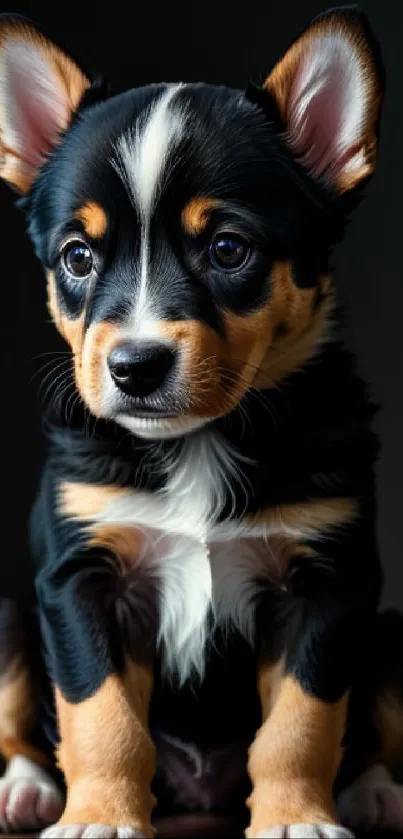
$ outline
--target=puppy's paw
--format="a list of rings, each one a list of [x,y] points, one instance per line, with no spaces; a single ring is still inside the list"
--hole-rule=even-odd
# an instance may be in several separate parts
[[[43,831],[40,835],[42,839],[145,839],[144,834],[134,828],[122,826],[115,827],[99,824],[73,824],[69,825],[63,824],[57,825],[57,824]]]
[[[63,809],[63,799],[60,791],[54,781],[43,768],[24,756],[16,755],[9,762],[4,776],[0,780],[0,829],[5,832],[37,829],[53,822],[59,818]]]
[[[271,827],[260,832],[255,839],[286,839],[289,837],[295,837],[295,839],[321,839],[322,836],[326,839],[351,839],[354,835],[344,827],[333,824],[293,824],[291,825],[280,825]]]
[[[385,767],[381,765],[377,765],[368,770],[349,787],[341,793],[337,803],[337,807],[340,819],[347,825],[353,829],[360,829],[366,831],[381,829],[393,831],[403,831],[403,786],[396,784]]]

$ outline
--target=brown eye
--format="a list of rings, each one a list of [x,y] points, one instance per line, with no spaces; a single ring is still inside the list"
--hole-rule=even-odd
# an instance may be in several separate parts
[[[232,271],[239,270],[246,262],[250,254],[250,246],[246,239],[239,234],[227,232],[223,232],[215,235],[210,245],[209,252],[209,256],[212,267],[224,271]]]
[[[92,272],[93,268],[93,255],[91,249],[83,242],[78,240],[69,242],[65,247],[62,254],[62,258],[65,269],[71,277],[82,280],[88,278]]]

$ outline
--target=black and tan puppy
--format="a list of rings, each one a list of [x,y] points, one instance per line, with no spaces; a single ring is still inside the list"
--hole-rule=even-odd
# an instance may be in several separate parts
[[[46,272],[50,314],[72,351],[72,379],[49,422],[49,456],[33,518],[32,539],[37,565],[35,615],[40,626],[44,667],[54,689],[57,724],[51,732],[51,710],[46,714],[48,739],[54,739],[67,793],[64,811],[34,733],[39,670],[13,622],[18,619],[12,605],[3,603],[3,674],[0,697],[0,743],[9,763],[0,791],[2,821],[19,829],[60,819],[45,835],[57,837],[152,836],[153,776],[160,809],[171,796],[182,809],[221,810],[241,784],[249,744],[250,816],[247,836],[347,836],[334,811],[333,792],[341,761],[351,687],[363,679],[360,668],[374,625],[381,583],[375,536],[374,463],[378,445],[371,429],[373,410],[348,354],[334,339],[334,304],[328,264],[329,250],[340,238],[359,189],[374,171],[382,90],[382,72],[377,49],[365,20],[355,9],[339,9],[318,18],[289,49],[261,86],[245,92],[200,84],[155,84],[106,99],[75,62],[22,18],[0,19],[1,177],[21,193],[29,234]],[[398,699],[391,697],[367,755],[365,768],[391,756]],[[382,781],[389,820],[401,818],[400,799],[387,774]]]

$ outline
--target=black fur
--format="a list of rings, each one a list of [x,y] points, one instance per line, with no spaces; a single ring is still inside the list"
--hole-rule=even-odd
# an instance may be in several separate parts
[[[152,235],[151,280],[167,289],[160,299],[166,319],[200,319],[220,333],[222,308],[245,315],[258,308],[270,297],[269,267],[279,259],[292,261],[296,286],[311,287],[327,265],[330,245],[341,236],[346,219],[341,203],[323,184],[315,183],[293,158],[264,112],[236,91],[191,84],[177,95],[194,120],[194,129],[178,156],[178,162],[158,205]],[[215,424],[223,436],[257,465],[243,465],[248,494],[241,483],[233,482],[236,505],[232,515],[249,514],[273,505],[339,497],[355,498],[362,513],[357,524],[323,542],[321,561],[300,563],[291,569],[287,597],[301,605],[295,638],[289,645],[288,666],[309,691],[331,701],[341,695],[349,683],[353,665],[343,640],[365,632],[365,621],[376,606],[380,580],[374,533],[374,463],[378,445],[371,428],[373,410],[347,352],[339,345],[329,343],[307,367],[291,374],[279,389],[261,390],[259,399],[247,394],[240,408]],[[157,464],[179,450],[176,440],[156,444],[135,439],[108,422],[98,421],[89,436],[85,409],[79,406],[69,414],[61,403],[50,437],[49,462],[33,521],[38,561],[38,589],[43,633],[51,674],[71,701],[80,701],[99,687],[106,675],[121,664],[122,652],[115,610],[119,601],[119,583],[108,556],[85,552],[81,528],[59,519],[54,500],[58,483],[64,480],[155,489],[163,485],[167,475]],[[103,281],[94,288],[88,307],[88,323],[124,319],[136,293],[140,222],[122,182],[110,162],[115,142],[162,90],[153,85],[86,107],[42,170],[29,198],[28,227],[37,255],[45,265],[56,270],[60,308],[73,320],[82,310],[85,289],[68,283],[57,256],[62,237],[78,228],[73,214],[89,199],[106,207],[110,224],[106,238],[96,246]],[[230,280],[208,268],[203,257],[204,238],[210,236],[210,227],[196,240],[184,237],[179,224],[179,210],[193,195],[220,196],[224,206],[211,219],[211,229],[222,216],[229,225],[241,217],[243,228],[255,241],[255,253],[244,276]],[[154,639],[153,628],[142,623],[141,616],[132,615],[133,629],[127,636],[131,654],[142,657]],[[233,498],[229,493],[220,518],[229,516]],[[314,657],[310,645],[319,636],[321,640]],[[174,295],[169,290],[172,276],[176,278]],[[243,410],[250,420],[244,428]]]
[[[32,542],[36,565],[37,607],[48,674],[70,702],[77,703],[92,695],[112,672],[122,672],[126,653],[138,661],[155,662],[156,686],[151,713],[152,728],[176,731],[202,746],[229,741],[235,727],[244,746],[260,722],[253,676],[259,655],[275,660],[284,653],[287,668],[307,692],[329,703],[341,698],[354,682],[363,646],[375,619],[382,584],[375,532],[376,510],[374,469],[379,443],[371,427],[375,409],[348,353],[338,342],[325,343],[311,362],[291,370],[279,386],[249,391],[235,410],[209,424],[241,454],[243,478],[230,478],[218,520],[241,519],[281,504],[292,505],[341,498],[356,502],[357,519],[318,541],[305,539],[316,554],[291,561],[280,586],[266,584],[258,599],[254,644],[251,649],[234,632],[227,637],[220,626],[208,641],[206,682],[182,688],[162,681],[156,647],[158,612],[155,591],[118,562],[110,552],[87,547],[85,527],[62,516],[58,504],[58,491],[63,481],[157,492],[167,483],[166,463],[177,459],[185,440],[147,441],[131,435],[110,420],[95,418],[77,398],[74,381],[47,418],[49,456],[32,518]],[[273,295],[272,266],[280,261],[289,263],[296,288],[318,289],[316,306],[323,300],[318,280],[328,270],[333,245],[340,240],[357,195],[341,200],[329,186],[313,180],[287,148],[279,114],[267,92],[255,85],[244,94],[227,88],[191,84],[177,93],[176,100],[191,127],[181,142],[151,222],[149,280],[151,291],[158,295],[159,316],[165,320],[201,322],[225,339],[225,313],[246,317],[267,304]],[[24,204],[29,234],[40,262],[55,272],[59,308],[73,322],[86,307],[86,328],[101,322],[123,323],[138,292],[141,220],[111,160],[120,137],[134,126],[165,89],[157,84],[108,99],[104,88],[94,85],[82,100],[79,114],[43,167]],[[100,281],[89,288],[70,281],[61,263],[60,248],[65,236],[84,233],[74,214],[89,200],[100,204],[108,216],[107,236],[92,242]],[[213,231],[221,223],[244,232],[252,243],[252,256],[246,268],[229,276],[210,266],[206,254]],[[220,200],[201,236],[185,235],[180,210],[196,195]],[[47,715],[49,737],[58,736]]]

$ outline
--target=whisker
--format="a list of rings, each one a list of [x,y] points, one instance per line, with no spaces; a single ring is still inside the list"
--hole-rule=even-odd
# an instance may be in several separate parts
[[[43,388],[46,382],[47,382],[54,371],[52,369],[47,375],[41,385],[38,391],[38,395],[45,403],[48,398],[51,390],[62,378],[66,379],[69,374],[69,370],[64,370],[52,380],[49,383],[44,393],[43,392]]]
[[[63,366],[68,364],[71,361],[66,359],[61,361],[56,362],[52,359],[51,361],[48,361],[41,365],[40,369],[33,373],[30,379],[30,383],[34,382],[35,379],[46,370],[50,370],[48,369],[51,368],[50,373],[47,374],[47,376],[51,374],[51,372],[55,371],[59,369]]]

